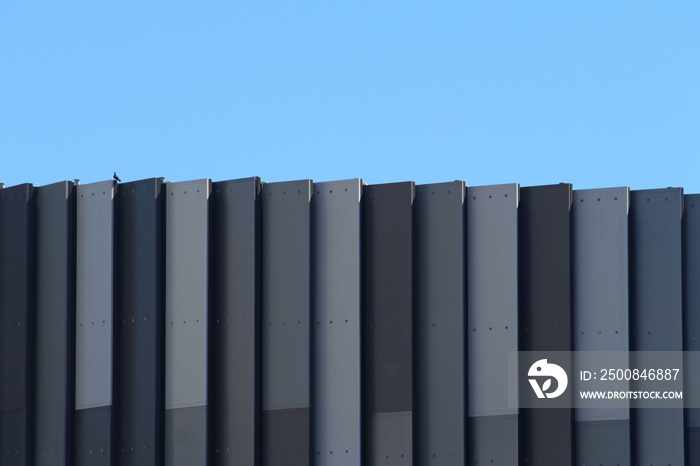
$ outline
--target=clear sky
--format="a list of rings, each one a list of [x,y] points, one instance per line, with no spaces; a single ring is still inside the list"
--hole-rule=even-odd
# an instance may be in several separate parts
[[[109,179],[115,169],[124,182],[160,175],[173,182],[206,177],[222,180],[258,175],[268,182],[308,178],[320,181],[361,177],[367,184],[411,180],[420,184],[461,179],[472,185],[519,182],[524,186],[571,181],[575,189],[627,185],[634,189],[681,186],[689,193],[700,193],[700,2],[670,0],[444,1],[326,0],[306,1],[130,0],[0,1],[0,181],[9,186],[25,182],[41,185],[78,177],[85,183]]]

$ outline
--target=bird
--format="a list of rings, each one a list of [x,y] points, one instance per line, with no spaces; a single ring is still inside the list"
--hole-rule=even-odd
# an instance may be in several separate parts
[[[113,175],[113,179],[118,182],[121,182],[121,180],[118,176],[116,172],[116,170]]]

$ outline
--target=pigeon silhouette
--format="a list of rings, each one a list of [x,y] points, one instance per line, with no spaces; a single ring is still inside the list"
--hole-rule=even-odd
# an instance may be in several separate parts
[[[121,182],[121,180],[118,176],[115,170],[113,177],[114,180],[118,182]]]

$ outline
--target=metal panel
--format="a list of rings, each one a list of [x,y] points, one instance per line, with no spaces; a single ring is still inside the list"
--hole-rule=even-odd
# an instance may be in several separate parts
[[[519,210],[519,343],[521,351],[568,351],[572,350],[571,237],[571,219],[572,185],[564,183],[554,185],[522,188]],[[573,464],[573,413],[571,409],[520,409],[520,453],[521,463],[550,464]],[[571,397],[569,391],[561,397]]]
[[[73,427],[75,362],[75,190],[72,182],[65,181],[37,188],[37,292],[36,433],[35,456],[37,464],[50,466],[57,465],[73,464]]]
[[[574,231],[574,350],[579,351],[628,351],[629,328],[628,235],[629,188],[619,188],[580,190],[574,191],[573,217]],[[576,464],[630,464],[630,444],[629,409],[586,408],[576,410]]]
[[[630,209],[631,313],[630,317],[631,331],[630,347],[635,351],[682,351],[682,263],[681,224],[683,208],[683,194],[680,188],[668,189],[632,191]],[[684,430],[683,411],[679,409],[635,409],[632,413],[632,463],[647,464],[665,464],[684,465]]]
[[[509,353],[518,350],[518,217],[519,185],[513,184],[492,186],[472,187],[467,188],[467,250],[468,318],[467,329],[468,349],[469,464],[494,462],[499,464],[516,463],[518,456],[518,407],[509,407],[507,362]]]
[[[197,466],[206,464],[207,418],[208,272],[208,201],[211,189],[211,180],[199,180],[166,184],[166,214],[165,329],[165,464],[176,466]]]
[[[211,273],[210,277],[212,338],[209,363],[212,384],[210,388],[210,424],[213,428],[210,455],[213,464],[259,465],[260,357],[260,238],[260,179],[252,178],[214,183],[210,203],[210,247]]]
[[[412,246],[412,206],[414,198],[414,182],[366,186],[363,193],[363,221],[362,232],[363,250],[364,362],[364,391],[366,464],[412,464],[413,438],[412,434],[413,390],[412,362],[413,358],[412,341],[412,269],[413,265]]]
[[[361,461],[361,340],[360,313],[361,304],[360,281],[360,215],[361,179],[343,181],[315,183],[312,205],[312,265],[313,330],[313,415],[314,465],[360,465]]]
[[[415,257],[414,261],[415,333],[415,430],[414,448],[418,464],[464,465],[466,457],[466,433],[465,338],[464,333],[466,304],[464,206],[465,184],[459,180],[455,182],[417,186],[414,205],[415,212],[414,229]]]
[[[308,465],[310,440],[310,210],[312,184],[310,180],[263,184],[262,219],[262,399],[262,463],[266,465]]]
[[[164,375],[163,334],[162,209],[161,185],[163,179],[153,178],[119,185],[115,201],[115,373],[114,399],[116,423],[116,436],[115,455],[119,465],[153,465],[162,463],[163,449],[163,383]]]
[[[33,186],[28,183],[0,190],[0,465],[32,465],[34,449],[33,438],[34,353],[33,349],[35,321],[35,277],[34,262],[36,205]]]
[[[110,465],[111,445],[112,365],[113,302],[113,212],[114,183],[109,181],[77,186],[76,236],[77,240],[76,261],[76,420],[76,464]]]
[[[685,351],[700,352],[700,194],[684,195],[683,230],[683,294]],[[687,410],[686,421],[686,442],[688,458],[688,464],[700,464],[700,408]],[[687,384],[683,390],[689,393],[700,393],[700,387]]]

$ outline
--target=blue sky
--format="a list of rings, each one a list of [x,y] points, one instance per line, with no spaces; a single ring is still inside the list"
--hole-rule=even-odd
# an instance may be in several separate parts
[[[109,179],[115,169],[124,181],[160,176],[176,181],[207,177],[222,180],[258,175],[268,182],[306,178],[322,181],[359,177],[370,183],[415,180],[418,184],[463,179],[470,185],[518,182],[524,186],[572,181],[575,189],[627,185],[635,189],[683,185],[688,193],[700,193],[700,1],[437,1],[427,2],[344,0],[278,2],[270,1],[27,1],[0,1],[0,182],[42,185],[78,177],[85,183]]]

